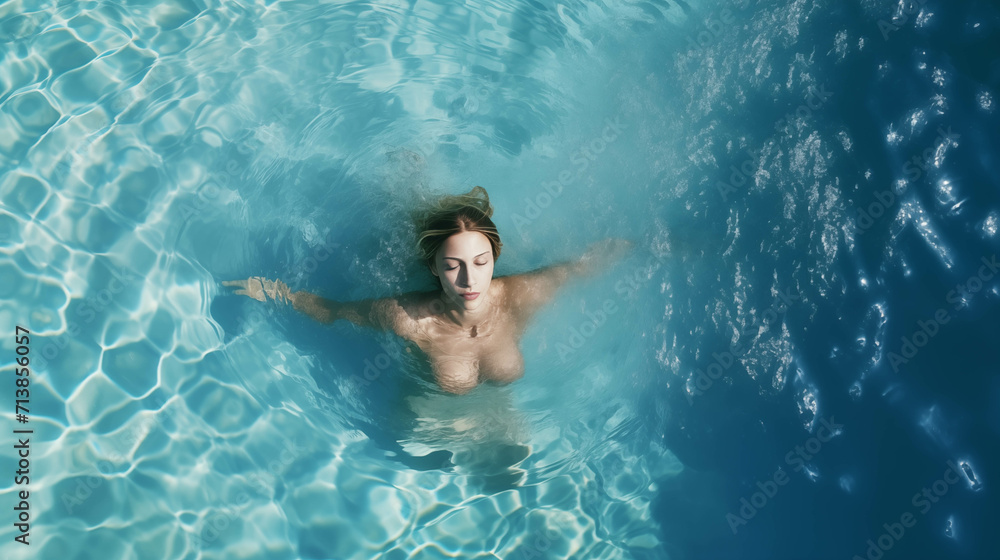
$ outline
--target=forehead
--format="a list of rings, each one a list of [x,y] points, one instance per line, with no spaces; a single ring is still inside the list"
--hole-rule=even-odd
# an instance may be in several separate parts
[[[472,258],[484,252],[491,254],[491,245],[488,238],[483,233],[466,231],[448,237],[442,245],[440,255],[441,257]]]

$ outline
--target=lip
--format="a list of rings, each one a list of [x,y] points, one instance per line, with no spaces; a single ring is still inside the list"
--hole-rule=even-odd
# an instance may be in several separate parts
[[[479,296],[479,292],[471,292],[469,293],[464,293],[460,295],[466,300],[469,301],[474,300]]]

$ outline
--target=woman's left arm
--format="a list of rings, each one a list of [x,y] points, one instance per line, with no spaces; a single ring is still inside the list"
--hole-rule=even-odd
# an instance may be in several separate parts
[[[566,282],[577,277],[590,276],[607,269],[627,254],[635,245],[629,240],[612,238],[596,243],[578,260],[549,266],[535,271],[503,278],[505,291],[512,307],[523,314],[530,315],[541,306],[549,302]]]

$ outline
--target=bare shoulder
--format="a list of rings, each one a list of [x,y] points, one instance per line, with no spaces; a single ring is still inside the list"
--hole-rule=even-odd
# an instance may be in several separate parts
[[[528,272],[493,278],[492,282],[499,285],[499,294],[506,296],[515,296],[525,288],[529,287],[535,279],[539,271]]]
[[[529,272],[496,278],[493,280],[500,283],[501,300],[507,309],[516,314],[528,317],[553,298],[562,284],[570,277],[570,272],[567,266],[556,265]]]
[[[511,307],[518,291],[517,286],[524,281],[519,279],[517,274],[512,276],[496,277],[492,278],[491,287],[495,285],[495,296],[502,306],[507,308]]]
[[[372,323],[385,330],[391,331],[404,338],[412,340],[417,331],[416,311],[419,307],[419,298],[417,293],[411,292],[402,295],[374,300],[371,304],[370,316]]]
[[[440,300],[433,292],[409,292],[398,296],[376,300],[372,306],[372,319],[385,329],[392,331],[402,337],[413,341],[419,333],[421,321],[433,314],[434,302]]]

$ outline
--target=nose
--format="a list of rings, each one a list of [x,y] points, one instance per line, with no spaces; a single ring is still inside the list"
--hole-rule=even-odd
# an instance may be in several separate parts
[[[470,270],[463,267],[463,273],[459,277],[459,285],[464,288],[474,288],[477,283],[472,274]]]

